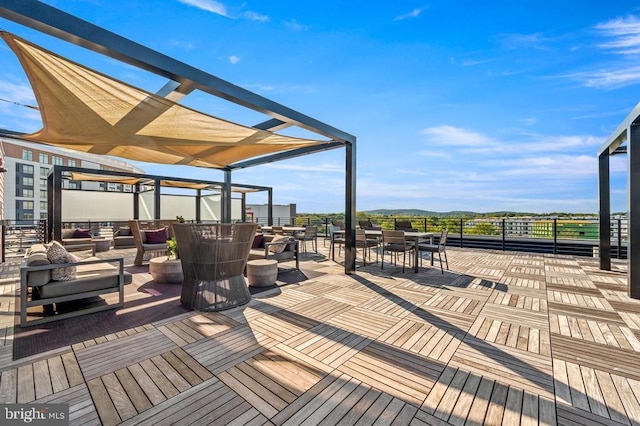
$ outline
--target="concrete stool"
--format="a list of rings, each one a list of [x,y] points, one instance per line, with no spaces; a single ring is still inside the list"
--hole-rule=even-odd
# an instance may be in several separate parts
[[[259,259],[255,260],[247,261],[247,275],[249,286],[258,287],[267,287],[275,284],[278,272],[277,260]]]
[[[149,264],[149,271],[152,277],[155,282],[164,284],[169,283],[183,283],[183,275],[181,261],[180,259],[167,259],[167,255],[150,259]]]

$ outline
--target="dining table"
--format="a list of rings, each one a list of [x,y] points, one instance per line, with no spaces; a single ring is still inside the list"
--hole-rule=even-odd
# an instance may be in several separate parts
[[[404,231],[405,238],[411,240],[415,242],[414,253],[414,272],[418,273],[418,266],[419,252],[418,247],[421,239],[430,238],[430,244],[434,244],[434,238],[435,234],[431,232],[409,231]],[[380,240],[382,239],[382,230],[369,230],[365,229],[365,236],[371,237],[375,237]],[[331,237],[333,241],[334,235],[345,235],[345,230],[335,230],[331,233]],[[431,265],[433,265],[433,256],[431,256]]]
[[[295,226],[283,226],[282,231],[286,234],[292,234],[296,232],[304,232],[306,228],[305,227]],[[264,231],[268,231],[270,232],[273,230],[272,226],[263,226],[260,228]]]

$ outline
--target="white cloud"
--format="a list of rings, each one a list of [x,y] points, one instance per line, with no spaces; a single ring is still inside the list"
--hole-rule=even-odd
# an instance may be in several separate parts
[[[498,37],[504,46],[509,49],[514,50],[527,48],[528,49],[537,49],[539,50],[546,49],[549,42],[554,40],[543,36],[539,33],[527,34],[512,33],[508,34],[500,34]]]
[[[438,144],[443,145],[469,147],[485,147],[496,146],[496,142],[489,138],[481,134],[474,132],[465,129],[447,125],[441,125],[424,129],[420,132],[422,135],[426,135],[429,140]]]
[[[248,11],[243,14],[244,17],[250,20],[258,21],[263,22],[269,21],[269,17],[252,11]]]
[[[614,89],[640,83],[640,66],[632,66],[630,67],[620,67],[612,71],[604,70],[599,71],[576,73],[562,76],[568,78],[581,82],[584,86],[603,89]]]
[[[454,155],[455,149],[459,153],[480,155],[484,154],[521,155],[545,152],[554,152],[570,150],[590,150],[600,145],[603,140],[593,136],[543,136],[534,134],[522,135],[514,135],[514,140],[504,141],[495,139],[477,132],[449,125],[442,125],[423,129],[420,134],[426,136],[427,143],[442,146],[446,146],[453,150],[448,153]],[[424,151],[419,153],[424,156]]]
[[[452,157],[451,153],[444,151],[439,151],[425,150],[419,152],[419,155],[427,157],[439,158],[444,159],[451,159]]]
[[[530,126],[535,124],[539,121],[535,118],[531,117],[529,118],[525,118],[518,120],[522,123],[528,126]]]
[[[35,97],[32,90],[30,86],[25,84],[16,84],[6,81],[0,81],[0,97],[8,101],[21,103],[25,104],[29,104],[35,106],[36,102]]]
[[[308,29],[309,27],[305,25],[299,23],[295,20],[290,20],[292,21],[288,21],[284,24],[286,28],[296,31],[304,31]]]
[[[421,14],[424,9],[422,8],[416,8],[414,9],[408,13],[401,15],[397,16],[392,20],[397,21],[403,20],[405,19],[416,18]]]
[[[606,49],[611,49],[616,53],[626,55],[640,53],[640,19],[635,16],[630,16],[626,18],[619,18],[598,24],[594,27],[610,40],[599,44],[598,47]]]
[[[222,16],[229,17],[226,7],[221,3],[217,1],[213,0],[178,0],[182,3],[199,8],[200,9],[217,14]]]
[[[232,55],[229,57],[229,61],[230,63],[235,65],[236,64],[240,61],[240,57],[236,55]]]

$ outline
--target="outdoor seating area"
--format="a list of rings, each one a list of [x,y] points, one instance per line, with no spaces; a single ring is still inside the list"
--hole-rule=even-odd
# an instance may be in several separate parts
[[[302,423],[347,423],[385,421],[401,424],[519,423],[558,424],[632,424],[639,421],[636,362],[640,357],[640,302],[627,298],[624,263],[614,263],[614,272],[597,269],[597,259],[448,248],[449,271],[424,263],[417,273],[387,264],[382,272],[378,263],[359,267],[355,275],[345,275],[339,262],[329,261],[329,250],[320,246],[319,252],[300,257],[303,280],[253,294],[248,304],[219,312],[204,313],[187,309],[179,301],[179,284],[154,285],[146,266],[134,267],[135,249],[111,250],[124,256],[125,270],[132,271],[133,283],[127,285],[124,307],[23,329],[13,327],[14,315],[4,317],[5,338],[0,347],[0,398],[3,403],[45,402],[70,403],[71,424],[156,424],[169,418],[188,423]],[[2,294],[14,294],[18,286],[4,281]],[[19,306],[3,302],[4,312],[15,312]],[[13,352],[30,355],[12,360]]]

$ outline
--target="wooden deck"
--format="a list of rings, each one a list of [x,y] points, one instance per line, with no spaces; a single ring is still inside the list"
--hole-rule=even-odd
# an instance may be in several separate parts
[[[450,271],[424,266],[418,274],[390,266],[368,265],[352,276],[343,275],[343,267],[320,255],[302,256],[305,267],[324,273],[315,278],[256,296],[247,306],[217,313],[189,313],[76,344],[28,359],[10,360],[15,285],[9,277],[0,282],[0,403],[56,402],[70,404],[71,424],[145,424],[322,425],[377,424],[420,425],[539,424],[640,425],[640,302],[627,298],[624,264],[615,264],[616,272],[599,271],[596,259],[448,248]]]

